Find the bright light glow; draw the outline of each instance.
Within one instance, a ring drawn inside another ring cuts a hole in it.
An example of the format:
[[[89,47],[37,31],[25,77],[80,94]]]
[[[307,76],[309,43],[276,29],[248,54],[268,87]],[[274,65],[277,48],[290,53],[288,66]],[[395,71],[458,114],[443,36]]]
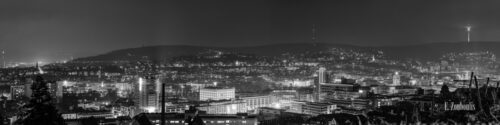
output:
[[[281,104],[279,103],[277,103],[273,106],[276,108],[280,109],[281,108]]]
[[[142,91],[143,87],[142,89],[143,83],[143,79],[141,78],[140,77],[138,83],[139,81],[139,91]]]
[[[44,71],[40,68],[42,67],[38,67],[38,68],[40,74],[44,74]]]
[[[334,83],[340,83],[342,80],[340,78],[336,78],[335,80],[334,78]]]
[[[104,83],[102,81],[101,83],[101,87],[104,87]]]
[[[360,93],[364,93],[364,91],[362,90],[357,91]]]
[[[68,86],[68,81],[66,80],[63,81],[63,86]]]
[[[145,109],[148,113],[152,113],[155,112],[156,108],[157,107],[146,107]]]
[[[162,88],[162,82],[161,84],[160,79],[156,79],[155,82],[156,87],[156,91],[157,93],[161,93],[161,88],[162,90],[161,86]]]
[[[237,105],[232,105],[232,110],[236,110],[237,109]]]
[[[214,86],[217,86],[218,83],[217,82],[213,82]]]
[[[416,85],[417,84],[417,80],[413,80],[415,79],[411,80],[410,81],[411,86],[412,85]]]
[[[471,28],[473,28],[469,25],[468,24],[465,28],[468,30],[466,31],[471,31]]]

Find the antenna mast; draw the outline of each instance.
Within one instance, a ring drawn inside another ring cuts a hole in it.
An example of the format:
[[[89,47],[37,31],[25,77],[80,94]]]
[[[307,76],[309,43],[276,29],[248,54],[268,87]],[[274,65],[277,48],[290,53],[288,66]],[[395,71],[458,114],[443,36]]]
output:
[[[467,33],[467,43],[470,43],[470,37],[471,27],[472,29],[471,25],[466,25],[468,26],[465,26]]]
[[[2,58],[3,64],[2,68],[6,68],[5,54],[5,50],[2,50]]]
[[[315,24],[313,24],[312,29],[312,42],[315,47],[317,43],[317,39],[316,28]]]

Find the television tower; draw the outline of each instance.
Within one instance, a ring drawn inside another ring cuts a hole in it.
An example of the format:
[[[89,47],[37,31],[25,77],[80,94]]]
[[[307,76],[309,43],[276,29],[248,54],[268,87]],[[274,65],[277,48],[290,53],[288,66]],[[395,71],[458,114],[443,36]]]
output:
[[[315,47],[317,42],[316,28],[315,24],[313,24],[312,29],[312,42]]]
[[[2,68],[6,68],[5,54],[5,50],[2,50],[2,59],[3,63]]]
[[[471,42],[470,41],[470,37],[471,27],[472,29],[471,25],[466,25],[468,26],[465,26],[467,33],[467,43]]]

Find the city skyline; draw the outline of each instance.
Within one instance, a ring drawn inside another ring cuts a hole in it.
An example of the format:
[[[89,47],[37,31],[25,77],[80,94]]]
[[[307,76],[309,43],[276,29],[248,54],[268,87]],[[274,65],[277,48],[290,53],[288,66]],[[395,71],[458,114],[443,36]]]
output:
[[[363,46],[409,45],[439,42],[461,42],[467,40],[463,28],[467,24],[474,25],[474,31],[471,35],[472,41],[500,41],[500,37],[496,35],[500,30],[500,25],[496,24],[500,19],[492,15],[498,15],[500,2],[494,1],[470,1],[466,0],[452,1],[410,1],[406,2],[394,1],[296,1],[189,1],[151,1],[147,2],[131,1],[95,1],[63,2],[55,0],[41,2],[26,0],[28,1],[2,1],[0,8],[5,11],[0,12],[2,21],[0,27],[2,35],[0,45],[1,49],[6,50],[8,59],[27,58],[22,61],[39,60],[39,58],[70,57],[80,57],[96,55],[119,49],[156,45],[189,45],[212,46],[250,46],[287,43],[307,43],[311,41],[311,25],[315,26],[316,41],[321,43],[357,45]]]
[[[102,124],[125,125],[220,125],[279,125],[382,124],[500,124],[500,62],[497,58],[500,53],[500,8],[500,1],[444,0],[362,0],[358,1],[346,0],[259,0],[245,1],[223,0],[149,0],[145,1],[129,0],[86,0],[82,1],[54,0],[5,0],[0,3],[0,125],[93,125]]]

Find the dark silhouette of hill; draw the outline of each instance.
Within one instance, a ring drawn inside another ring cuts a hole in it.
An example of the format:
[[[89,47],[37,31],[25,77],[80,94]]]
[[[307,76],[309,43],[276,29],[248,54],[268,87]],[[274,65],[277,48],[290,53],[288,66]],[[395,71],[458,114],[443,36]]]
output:
[[[245,47],[207,47],[199,46],[177,45],[172,45],[152,46],[136,48],[123,49],[114,51],[104,54],[95,56],[76,59],[75,61],[102,61],[125,60],[137,60],[144,59],[146,55],[150,59],[162,60],[178,56],[184,56],[197,54],[209,50],[218,50],[228,52],[243,53],[250,54],[254,54],[260,56],[276,56],[280,55],[284,53],[297,53],[321,51],[334,47],[349,48],[364,48],[362,47],[348,45],[318,44],[314,45],[309,43],[294,43],[292,44],[279,44],[259,46]]]
[[[450,43],[432,43],[415,45],[399,46],[371,47],[367,47],[350,45],[335,44],[317,43],[319,44],[303,43],[279,44],[258,46],[244,47],[207,47],[199,46],[177,45],[147,46],[149,47],[132,48],[113,51],[105,54],[95,56],[76,59],[75,61],[103,61],[126,60],[154,59],[159,60],[165,60],[173,57],[193,55],[210,50],[218,50],[227,52],[231,52],[253,54],[260,56],[277,56],[286,53],[295,54],[299,53],[324,51],[334,47],[348,49],[354,49],[359,51],[374,52],[377,50],[383,51],[385,55],[391,58],[403,59],[404,58],[411,58],[427,60],[432,60],[439,59],[444,54],[452,52],[466,52],[489,51],[497,55],[500,54],[500,42],[473,42],[469,43],[461,42],[460,43],[454,42]]]

